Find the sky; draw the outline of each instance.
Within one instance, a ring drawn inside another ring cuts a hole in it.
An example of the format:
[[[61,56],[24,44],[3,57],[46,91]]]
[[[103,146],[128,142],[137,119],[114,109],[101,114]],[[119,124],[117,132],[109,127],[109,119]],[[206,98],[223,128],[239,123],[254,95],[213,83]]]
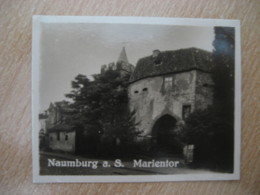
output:
[[[213,27],[201,26],[184,26],[162,25],[126,24],[74,23],[43,23],[41,27],[40,56],[40,113],[48,108],[50,103],[60,101],[66,99],[64,95],[68,93],[72,90],[71,86],[71,82],[79,73],[87,76],[91,79],[93,74],[99,73],[101,65],[107,64],[112,62],[116,62],[123,47],[125,47],[127,56],[129,63],[135,65],[140,58],[151,55],[153,50],[158,49],[161,51],[174,50],[184,48],[195,47],[210,51],[214,50],[212,44],[214,37],[214,31]]]

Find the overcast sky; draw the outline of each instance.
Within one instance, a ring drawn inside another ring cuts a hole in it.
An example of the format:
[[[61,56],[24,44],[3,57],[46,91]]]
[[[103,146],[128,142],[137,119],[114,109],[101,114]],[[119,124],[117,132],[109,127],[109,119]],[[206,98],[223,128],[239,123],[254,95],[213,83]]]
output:
[[[138,59],[152,54],[153,50],[158,49],[162,51],[169,50],[174,50],[182,48],[195,47],[211,51],[213,48],[212,44],[214,37],[214,32],[213,27],[180,26],[158,25],[128,24],[89,24],[83,23],[79,24],[75,23],[70,24],[62,23],[57,24],[53,23],[42,23],[41,40],[40,87],[40,110],[41,112],[48,108],[50,102],[60,101],[65,99],[65,94],[71,91],[71,81],[79,74],[87,75],[90,79],[92,74],[99,73],[101,65],[112,62],[116,62],[118,58],[123,46],[125,46],[128,59],[131,64],[136,65]]]

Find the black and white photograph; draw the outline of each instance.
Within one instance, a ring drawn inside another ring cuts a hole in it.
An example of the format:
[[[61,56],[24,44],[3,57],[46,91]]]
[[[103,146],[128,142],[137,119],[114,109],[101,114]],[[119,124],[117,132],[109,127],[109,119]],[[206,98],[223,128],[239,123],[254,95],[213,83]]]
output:
[[[240,30],[239,21],[235,20],[122,17],[52,16],[33,16],[32,66],[33,174],[33,180],[38,183],[61,182],[144,182],[169,181],[239,180],[240,158],[241,81],[240,48]]]

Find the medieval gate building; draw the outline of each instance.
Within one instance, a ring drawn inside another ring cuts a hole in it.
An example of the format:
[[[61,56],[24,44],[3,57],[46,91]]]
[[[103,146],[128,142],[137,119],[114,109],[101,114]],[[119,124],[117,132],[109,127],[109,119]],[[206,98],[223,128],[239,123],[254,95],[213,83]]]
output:
[[[191,112],[200,109],[204,109],[213,103],[213,83],[211,74],[212,68],[212,53],[196,48],[190,48],[172,51],[164,51],[154,50],[152,55],[140,59],[137,64],[131,76],[128,90],[131,110],[135,110],[136,114],[137,129],[143,132],[139,139],[151,139],[163,148],[176,148],[175,136],[180,129],[180,125],[184,123],[185,120]]]

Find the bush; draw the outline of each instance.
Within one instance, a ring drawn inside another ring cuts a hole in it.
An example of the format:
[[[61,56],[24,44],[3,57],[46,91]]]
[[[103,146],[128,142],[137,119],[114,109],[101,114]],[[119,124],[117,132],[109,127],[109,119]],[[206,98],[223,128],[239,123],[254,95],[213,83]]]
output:
[[[195,145],[194,154],[194,160],[191,166],[199,167],[210,168],[217,171],[228,171],[228,172],[233,170],[233,146],[234,142],[233,137],[233,122],[228,120],[224,113],[223,113],[216,107],[211,107],[205,110],[199,110],[194,112],[187,118],[185,126],[182,133],[182,138],[185,143]]]

